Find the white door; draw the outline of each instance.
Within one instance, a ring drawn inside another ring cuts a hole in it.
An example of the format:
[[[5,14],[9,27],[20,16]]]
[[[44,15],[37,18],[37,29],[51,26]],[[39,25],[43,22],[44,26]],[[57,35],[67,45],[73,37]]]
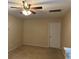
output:
[[[58,48],[60,48],[60,31],[61,33],[60,29],[61,25],[60,22],[51,22],[53,23],[49,23],[49,47]]]

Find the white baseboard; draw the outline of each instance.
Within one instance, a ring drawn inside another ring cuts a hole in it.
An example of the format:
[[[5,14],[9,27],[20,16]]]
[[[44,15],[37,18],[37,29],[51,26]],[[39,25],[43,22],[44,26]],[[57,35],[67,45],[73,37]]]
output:
[[[23,45],[18,45],[20,46],[16,46],[10,49],[8,49],[8,52],[10,52],[19,47]]]
[[[48,46],[44,46],[37,43],[34,43],[28,42],[23,44],[24,45],[29,45],[33,46],[44,47],[48,48]]]

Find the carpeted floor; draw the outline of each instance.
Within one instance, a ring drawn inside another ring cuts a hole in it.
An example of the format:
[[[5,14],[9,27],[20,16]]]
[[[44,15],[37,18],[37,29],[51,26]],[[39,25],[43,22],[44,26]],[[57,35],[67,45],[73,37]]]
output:
[[[23,46],[21,47],[16,49],[10,52],[9,53],[8,59],[64,59],[64,57],[60,49],[50,48],[45,48],[32,46]]]

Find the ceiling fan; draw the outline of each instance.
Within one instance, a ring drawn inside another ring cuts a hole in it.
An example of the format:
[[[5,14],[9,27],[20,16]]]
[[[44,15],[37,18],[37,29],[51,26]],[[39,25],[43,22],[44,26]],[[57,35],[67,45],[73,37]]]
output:
[[[22,12],[19,13],[26,15],[30,15],[31,13],[36,14],[36,12],[32,10],[35,9],[42,9],[42,6],[32,7],[31,8],[32,5],[27,3],[26,0],[24,0],[23,2],[22,0],[22,5],[23,3],[22,7],[18,7],[12,6],[10,8],[23,9]],[[14,2],[10,2],[8,3],[13,3],[16,4]]]
[[[26,1],[27,0],[22,1],[22,6],[20,7],[11,6],[10,8],[22,9],[23,10],[19,13],[26,15],[30,15],[32,12],[32,14],[36,14],[37,13],[33,10],[38,9],[42,9],[42,6],[32,7],[32,4],[28,4]],[[55,9],[53,10],[49,10],[49,12],[61,12],[61,9]],[[13,4],[17,4],[19,3],[10,2],[9,3]]]

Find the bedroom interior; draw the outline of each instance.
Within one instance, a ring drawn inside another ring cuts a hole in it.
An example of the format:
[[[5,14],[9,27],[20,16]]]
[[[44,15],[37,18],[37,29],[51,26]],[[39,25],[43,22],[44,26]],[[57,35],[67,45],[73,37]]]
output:
[[[67,59],[65,58],[70,59],[71,47],[71,1],[69,0],[8,0],[8,55],[9,53],[8,58],[11,59]]]

